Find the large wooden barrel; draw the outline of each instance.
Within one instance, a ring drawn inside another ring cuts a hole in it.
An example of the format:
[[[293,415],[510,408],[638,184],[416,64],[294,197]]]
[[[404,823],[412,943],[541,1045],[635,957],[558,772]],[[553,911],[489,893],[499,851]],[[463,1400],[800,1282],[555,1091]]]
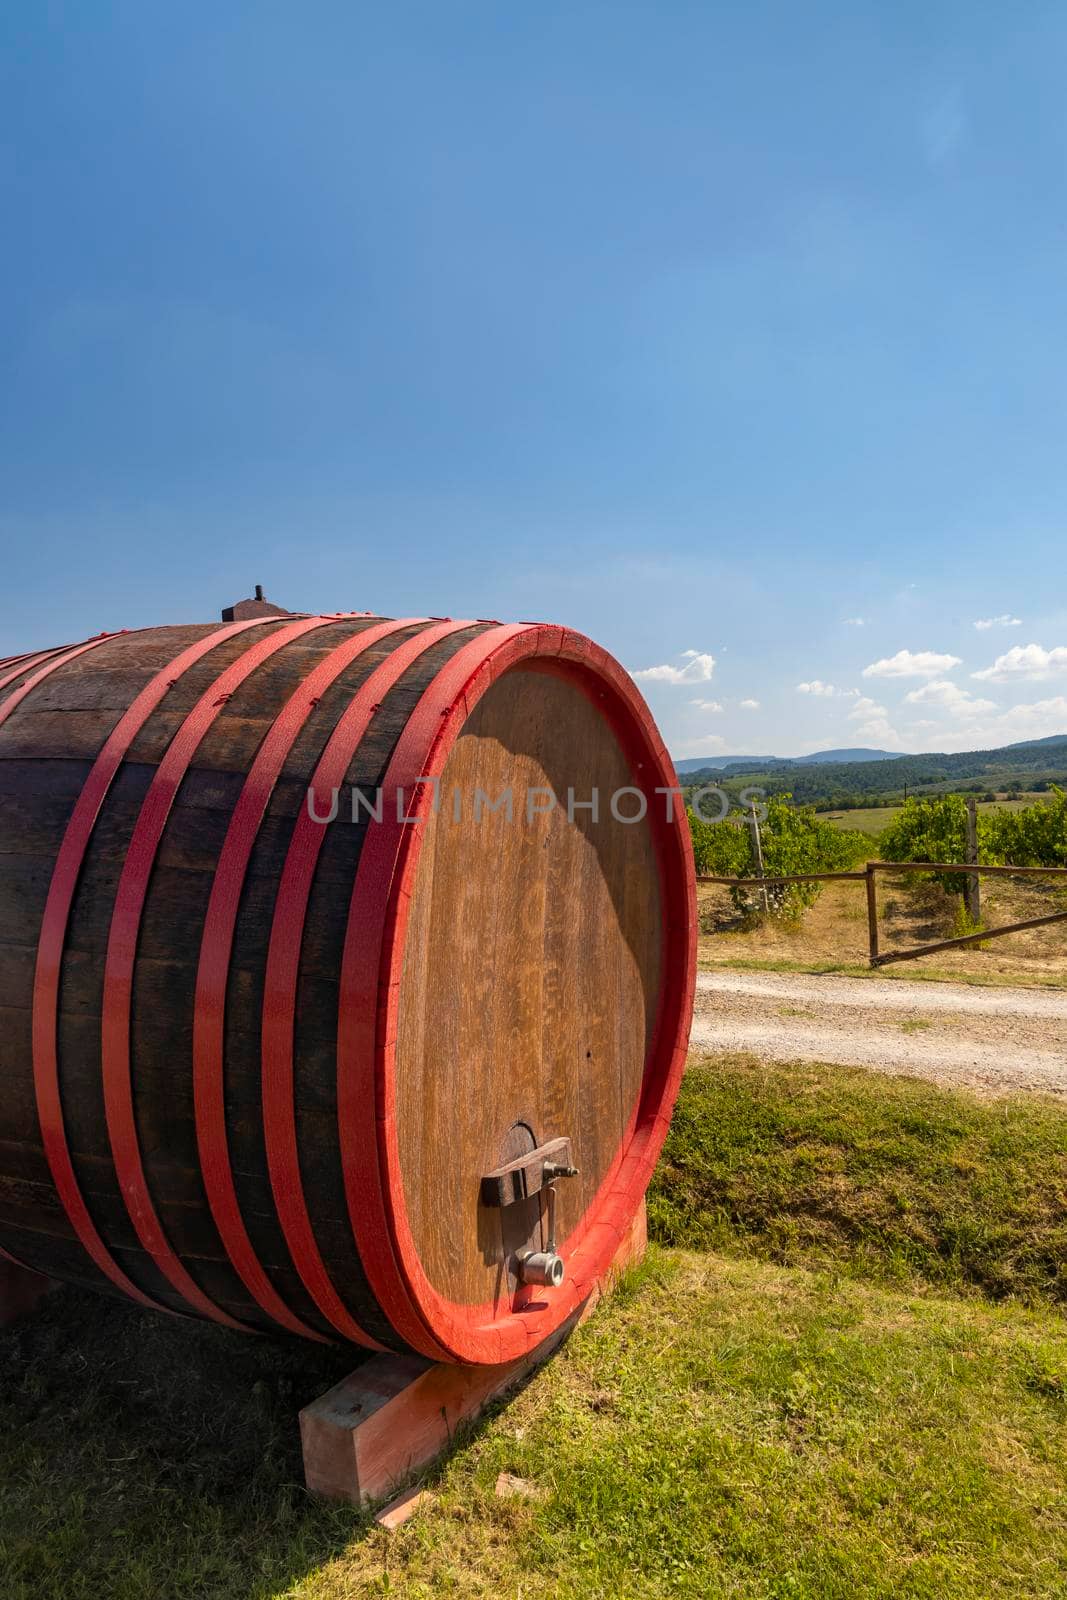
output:
[[[633,681],[602,649],[559,626],[287,613],[107,635],[0,664],[0,1252],[41,1273],[228,1325],[489,1364],[509,1359],[545,1339],[589,1292],[639,1206],[667,1126],[684,1059],[692,1006],[695,920],[691,852],[672,765]],[[552,1243],[563,1266],[529,1282]]]

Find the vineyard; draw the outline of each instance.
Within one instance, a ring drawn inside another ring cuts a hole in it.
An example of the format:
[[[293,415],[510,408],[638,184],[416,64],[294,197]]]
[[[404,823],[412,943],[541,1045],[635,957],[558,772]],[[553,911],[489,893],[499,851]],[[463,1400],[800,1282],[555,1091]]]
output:
[[[983,864],[1031,867],[1067,865],[1067,792],[1055,787],[1049,800],[1015,810],[999,810],[978,815],[978,858]],[[966,861],[967,804],[961,794],[909,799],[882,833],[878,841],[882,858],[888,861],[919,861],[958,863]],[[946,875],[946,886],[960,891],[961,880],[950,883]]]
[[[838,829],[816,815],[813,808],[795,806],[789,793],[768,800],[765,818],[759,823],[763,872],[767,877],[848,870],[871,853],[871,838],[862,832]],[[689,812],[697,876],[754,877],[760,876],[752,828],[742,820],[704,821]],[[823,888],[819,883],[782,885],[768,890],[769,911],[787,920],[795,920],[816,901]],[[754,891],[739,887],[731,891],[734,905],[741,913],[754,914],[762,907]]]
[[[1046,801],[976,815],[968,854],[968,801],[959,795],[914,798],[894,812],[879,835],[839,827],[781,796],[768,802],[756,849],[752,817],[711,824],[690,816],[700,893],[700,920],[706,960],[744,960],[747,964],[857,970],[934,953],[947,974],[1000,981],[1012,974],[1018,981],[1061,982],[1067,975],[1063,919],[1067,909],[1067,867],[1067,792],[1055,788]],[[797,874],[828,874],[832,881],[768,884],[760,882],[759,857],[764,880]],[[970,941],[970,949],[947,950],[959,940]],[[867,880],[867,906],[858,878]],[[978,862],[974,873],[959,868]],[[996,945],[1005,929],[1012,937]],[[931,864],[929,873],[914,864]]]

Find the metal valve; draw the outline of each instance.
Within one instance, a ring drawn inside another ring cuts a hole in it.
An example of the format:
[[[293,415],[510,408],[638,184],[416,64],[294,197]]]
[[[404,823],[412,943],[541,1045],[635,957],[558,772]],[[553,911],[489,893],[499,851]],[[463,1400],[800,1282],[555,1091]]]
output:
[[[540,1251],[526,1250],[518,1253],[516,1260],[518,1275],[522,1283],[540,1285],[556,1288],[561,1286],[565,1277],[565,1265],[560,1255],[553,1250]]]
[[[577,1175],[577,1169],[558,1167],[546,1161],[544,1168],[544,1186],[548,1200],[548,1236],[546,1249],[542,1251],[526,1250],[519,1252],[516,1259],[518,1275],[523,1284],[534,1284],[556,1288],[562,1285],[565,1275],[565,1264],[556,1249],[556,1189],[553,1177]]]
[[[483,1205],[501,1207],[527,1200],[544,1190],[547,1194],[547,1242],[544,1250],[524,1248],[514,1255],[514,1270],[521,1283],[559,1288],[565,1279],[565,1265],[556,1248],[556,1180],[579,1176],[579,1169],[571,1163],[572,1148],[570,1138],[561,1136],[515,1159],[487,1174],[481,1179],[481,1200]]]

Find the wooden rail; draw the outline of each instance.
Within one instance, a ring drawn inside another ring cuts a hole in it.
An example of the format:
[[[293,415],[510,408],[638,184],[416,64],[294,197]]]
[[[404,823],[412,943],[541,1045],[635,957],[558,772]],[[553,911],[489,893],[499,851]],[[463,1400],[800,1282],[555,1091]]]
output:
[[[876,861],[867,863],[867,870],[890,872],[961,873],[1020,876],[1067,876],[1067,867],[1026,867],[1007,865],[928,862],[902,862]]]
[[[890,952],[881,955],[874,953],[871,958],[871,966],[880,966],[950,949],[982,943],[990,939],[1067,920],[1067,912],[1061,912],[985,931],[941,941],[906,951]]]
[[[697,875],[696,882],[701,883],[715,884],[727,886],[741,886],[768,887],[802,882],[840,880],[863,881],[868,874],[864,871],[834,872],[788,875],[777,877],[753,877],[737,878]]]
[[[880,953],[877,908],[877,876],[878,872],[965,873],[977,878],[981,874],[1042,877],[1067,877],[1067,867],[1025,867],[964,863],[868,861],[863,870],[794,874],[775,877],[727,877],[697,874],[697,883],[734,887],[763,888],[810,882],[864,882],[866,887],[870,966],[877,967],[951,949],[974,945],[1009,934],[1067,921],[1067,910],[902,951]]]

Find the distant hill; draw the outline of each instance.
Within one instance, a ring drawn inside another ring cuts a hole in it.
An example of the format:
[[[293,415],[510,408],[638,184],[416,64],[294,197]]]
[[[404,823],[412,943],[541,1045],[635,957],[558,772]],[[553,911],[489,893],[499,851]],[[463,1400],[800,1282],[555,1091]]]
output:
[[[897,759],[904,753],[861,747],[820,751],[803,758],[793,758],[796,764],[814,765],[891,760]]]
[[[721,770],[733,766],[743,766],[747,770],[778,765],[817,765],[833,763],[874,761],[894,759],[902,753],[862,747],[819,751],[800,757],[754,756],[713,756],[683,760],[675,763],[676,772],[683,773],[707,769]]]
[[[993,790],[1046,788],[1050,782],[1067,786],[1067,734],[986,750],[894,756],[886,752],[849,760],[846,752],[820,752],[817,756],[790,760],[755,758],[719,758],[680,764],[684,783],[693,786],[705,775],[708,782],[719,782],[727,791],[758,784],[769,793],[791,792],[797,803],[844,809],[874,803],[875,797],[897,800],[905,794],[956,789]]]
[[[782,763],[789,758],[779,758],[775,756],[731,756],[711,756],[675,761],[675,769],[679,774],[708,769],[721,770],[734,765],[743,765],[748,769],[754,766],[764,767]]]

